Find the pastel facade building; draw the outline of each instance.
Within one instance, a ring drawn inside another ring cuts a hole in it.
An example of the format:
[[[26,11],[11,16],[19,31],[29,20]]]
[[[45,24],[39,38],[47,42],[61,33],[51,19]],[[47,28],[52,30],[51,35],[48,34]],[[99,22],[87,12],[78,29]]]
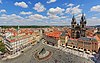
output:
[[[17,52],[21,51],[29,46],[33,43],[33,36],[30,34],[24,33],[20,33],[22,34],[18,34],[15,36],[13,35],[8,37],[4,39],[5,46],[7,51],[8,51],[9,54],[15,54]]]
[[[97,52],[98,52],[99,48],[98,50],[99,46],[97,45],[99,44],[97,40],[95,38],[91,38],[81,37],[83,38],[79,38],[78,43],[78,48],[83,49],[84,49],[84,51]]]
[[[82,37],[78,39],[68,39],[67,46],[71,46],[70,47],[75,49],[76,48],[78,50],[82,51],[94,53],[92,52],[98,52],[100,45],[99,47],[99,43],[95,38],[83,37]]]

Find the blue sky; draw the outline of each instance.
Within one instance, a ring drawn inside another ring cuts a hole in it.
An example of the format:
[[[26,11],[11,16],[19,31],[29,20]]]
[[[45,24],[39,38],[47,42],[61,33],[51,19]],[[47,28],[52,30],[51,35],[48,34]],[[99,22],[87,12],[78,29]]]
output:
[[[78,23],[79,23],[82,12],[83,13],[85,14],[87,22],[87,25],[100,25],[100,0],[0,0],[0,25],[70,25],[71,19],[73,14],[74,14]]]

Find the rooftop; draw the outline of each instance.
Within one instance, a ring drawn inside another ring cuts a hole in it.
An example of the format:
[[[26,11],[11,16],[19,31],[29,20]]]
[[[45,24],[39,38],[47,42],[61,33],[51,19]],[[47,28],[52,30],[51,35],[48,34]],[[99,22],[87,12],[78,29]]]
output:
[[[59,38],[61,34],[61,32],[59,31],[56,31],[52,32],[47,32],[46,35],[52,37]]]
[[[14,42],[27,38],[33,36],[31,35],[23,35],[21,36],[11,36],[8,38],[6,39],[10,42]]]
[[[77,40],[89,41],[96,42],[97,42],[96,38],[92,38],[86,37],[82,37]]]
[[[69,33],[67,31],[63,31],[60,36],[66,36],[66,33]]]

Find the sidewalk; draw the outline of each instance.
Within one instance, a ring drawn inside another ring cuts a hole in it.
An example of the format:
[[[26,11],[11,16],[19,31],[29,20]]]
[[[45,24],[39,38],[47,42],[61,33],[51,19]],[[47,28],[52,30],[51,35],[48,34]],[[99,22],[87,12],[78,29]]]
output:
[[[11,59],[12,59],[17,57],[21,55],[22,54],[21,51],[26,51],[32,47],[31,45],[27,47],[16,53],[17,54],[10,55],[6,58]]]
[[[25,48],[18,52],[14,54],[10,55],[9,55],[6,57],[2,58],[2,60],[12,59],[17,57],[21,55],[23,53],[20,51],[26,51],[32,47],[33,46],[27,46],[29,47]]]
[[[17,52],[16,54],[5,56],[7,57],[2,58],[2,60],[12,59],[17,57],[21,55],[21,52]]]
[[[29,46],[21,50],[22,51],[26,51],[32,47],[32,45]]]
[[[15,54],[7,56],[7,59],[12,59],[17,57],[21,55],[21,52],[18,52]]]

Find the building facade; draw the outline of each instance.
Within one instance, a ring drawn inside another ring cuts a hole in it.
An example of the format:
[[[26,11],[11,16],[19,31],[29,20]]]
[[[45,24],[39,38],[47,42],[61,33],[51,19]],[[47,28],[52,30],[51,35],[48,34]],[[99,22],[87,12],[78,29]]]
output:
[[[78,39],[70,39],[72,38],[68,39],[67,46],[70,46],[71,48],[75,48],[80,51],[91,52],[91,53],[94,52],[98,52],[99,48],[99,43],[95,38],[91,38],[87,37],[89,38],[85,37],[82,37]]]
[[[73,16],[71,24],[71,36],[72,38],[76,38],[76,39],[81,37],[85,37],[86,35],[85,31],[86,33],[86,20],[84,15],[83,13],[80,21],[80,25],[78,24],[77,23],[75,17]]]
[[[18,52],[24,51],[22,50],[30,46],[33,42],[33,36],[32,35],[28,35],[24,34],[25,35],[12,36],[9,37],[4,39],[5,46],[8,53],[11,54],[16,54]]]
[[[59,47],[60,46],[66,46],[68,38],[67,33],[68,32],[63,31],[65,32],[57,31],[53,31],[55,32],[51,32],[45,33],[43,38],[47,41],[47,45],[48,44]]]

